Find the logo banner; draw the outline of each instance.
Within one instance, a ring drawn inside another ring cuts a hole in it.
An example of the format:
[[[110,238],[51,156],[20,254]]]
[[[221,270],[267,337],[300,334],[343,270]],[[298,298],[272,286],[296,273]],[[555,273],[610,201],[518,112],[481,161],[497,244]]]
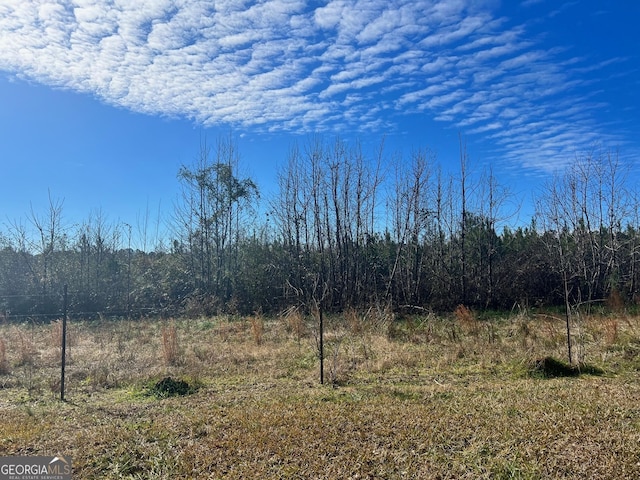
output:
[[[23,457],[0,457],[0,480],[71,480],[72,467],[70,458],[61,456],[49,457],[45,456]]]

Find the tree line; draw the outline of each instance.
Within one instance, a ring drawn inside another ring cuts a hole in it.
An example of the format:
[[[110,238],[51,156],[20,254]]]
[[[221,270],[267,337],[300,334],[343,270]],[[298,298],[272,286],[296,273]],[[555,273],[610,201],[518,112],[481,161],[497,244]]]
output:
[[[212,148],[204,142],[193,165],[182,165],[176,175],[182,191],[170,216],[161,220],[168,227],[163,235],[152,235],[148,213],[136,227],[137,248],[132,247],[133,226],[111,221],[100,211],[71,228],[65,225],[63,202],[52,198],[43,214],[32,210],[23,220],[5,223],[0,236],[0,315],[58,314],[62,287],[68,285],[71,313],[121,316],[277,312],[291,306],[321,301],[325,309],[336,311],[380,305],[396,309],[450,311],[460,304],[479,309],[507,309],[536,306],[592,306],[604,302],[635,303],[640,281],[640,203],[627,174],[629,170],[616,153],[594,151],[581,156],[547,182],[535,199],[535,213],[527,225],[510,225],[517,211],[517,199],[501,184],[491,168],[472,173],[463,140],[457,172],[445,172],[433,151],[419,148],[408,156],[386,156],[383,141],[374,153],[365,153],[360,144],[314,137],[302,145],[293,146],[278,174],[278,191],[269,198],[262,198],[255,181],[240,174],[240,155],[233,138],[220,138]]]

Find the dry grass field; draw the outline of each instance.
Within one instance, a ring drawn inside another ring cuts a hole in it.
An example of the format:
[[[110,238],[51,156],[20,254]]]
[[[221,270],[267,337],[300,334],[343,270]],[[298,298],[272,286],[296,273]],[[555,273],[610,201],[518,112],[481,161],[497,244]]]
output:
[[[585,317],[575,330],[576,351],[587,365],[579,375],[548,378],[533,369],[537,359],[567,357],[563,319],[549,315],[520,314],[481,320],[464,308],[447,318],[430,315],[399,318],[383,311],[351,312],[326,318],[325,385],[319,385],[315,322],[293,310],[273,319],[264,317],[162,320],[70,322],[65,402],[59,402],[60,324],[5,324],[0,326],[0,455],[67,455],[73,458],[74,478],[426,478],[640,478],[640,318],[626,315]]]

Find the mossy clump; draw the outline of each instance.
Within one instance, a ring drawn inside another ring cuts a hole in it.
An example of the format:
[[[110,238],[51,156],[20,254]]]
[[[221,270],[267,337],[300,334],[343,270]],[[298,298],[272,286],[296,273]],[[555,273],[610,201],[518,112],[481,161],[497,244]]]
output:
[[[158,398],[165,398],[175,396],[182,396],[187,395],[193,392],[193,388],[184,380],[177,380],[170,377],[166,377],[151,386],[148,393]]]
[[[568,377],[576,377],[582,374],[595,375],[600,375],[604,372],[597,367],[582,363],[580,364],[569,364],[550,356],[532,361],[528,369],[530,376],[537,377],[551,378]]]

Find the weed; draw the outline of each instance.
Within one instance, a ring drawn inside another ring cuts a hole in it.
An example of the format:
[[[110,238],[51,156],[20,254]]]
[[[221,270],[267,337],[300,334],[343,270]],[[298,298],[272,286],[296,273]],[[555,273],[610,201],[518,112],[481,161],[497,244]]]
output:
[[[169,325],[162,327],[162,355],[166,365],[174,366],[180,363],[179,349],[177,331],[175,322],[171,321]]]
[[[37,351],[33,342],[22,329],[17,330],[18,344],[18,359],[17,366],[30,366],[34,364]]]
[[[60,355],[62,349],[62,345],[63,333],[64,329],[62,320],[56,320],[51,323],[51,342],[53,347],[57,349]],[[65,349],[66,359],[67,363],[71,361],[71,336],[67,329],[66,336]]]
[[[59,378],[53,378],[49,380],[49,388],[54,397],[60,394],[61,379]]]
[[[199,345],[195,345],[192,349],[193,353],[195,357],[198,361],[203,362],[207,361],[210,357],[211,353],[209,349],[201,346]]]
[[[487,322],[487,340],[489,344],[494,344],[499,343],[500,339],[497,328],[496,327],[493,322],[489,322],[488,324]]]
[[[61,348],[62,341],[63,327],[61,320],[56,320],[51,322],[51,342],[54,347]]]
[[[304,318],[300,311],[299,307],[291,307],[285,311],[284,315],[287,325],[288,332],[292,332],[299,345],[302,338],[305,334],[305,327]]]
[[[387,323],[386,336],[389,341],[400,341],[403,337],[403,332],[400,326],[399,322],[395,321],[396,320],[392,320]]]
[[[604,338],[607,345],[611,345],[615,344],[618,340],[619,336],[618,331],[619,331],[618,324],[618,320],[615,318],[604,318],[602,324],[604,331]]]
[[[376,304],[375,308],[372,307],[373,312],[371,316],[370,323],[370,330],[375,333],[386,333],[390,324],[393,323],[396,318],[396,316],[391,306],[389,304],[383,308]]]
[[[616,314],[620,314],[624,310],[625,304],[624,300],[622,296],[618,290],[613,287],[609,295],[606,299],[606,305],[610,311]]]
[[[354,335],[358,335],[363,333],[364,328],[364,324],[363,320],[356,310],[350,307],[344,314],[345,319],[350,331]]]
[[[250,319],[252,337],[256,345],[260,346],[263,342],[264,332],[264,320],[262,315],[260,312],[256,312]]]
[[[215,325],[211,320],[207,319],[198,323],[198,329],[204,332],[211,330]]]
[[[338,386],[340,381],[339,377],[340,377],[342,366],[340,351],[344,336],[338,337],[332,342],[330,359],[328,367],[328,371],[330,383],[334,388]]]
[[[521,339],[521,348],[526,351],[531,350],[535,346],[537,339],[537,335],[535,331],[531,326],[529,321],[526,317],[522,317],[519,319],[518,330],[518,335]]]
[[[460,304],[453,312],[454,316],[458,323],[467,334],[476,335],[479,333],[479,323],[475,315],[469,308],[464,305]]]
[[[99,363],[91,368],[89,374],[87,378],[88,383],[94,388],[109,388],[117,386],[117,383],[114,379],[113,371],[116,369],[112,367],[105,363]]]
[[[6,375],[10,373],[9,361],[8,363],[6,348],[4,340],[0,337],[0,375]]]

